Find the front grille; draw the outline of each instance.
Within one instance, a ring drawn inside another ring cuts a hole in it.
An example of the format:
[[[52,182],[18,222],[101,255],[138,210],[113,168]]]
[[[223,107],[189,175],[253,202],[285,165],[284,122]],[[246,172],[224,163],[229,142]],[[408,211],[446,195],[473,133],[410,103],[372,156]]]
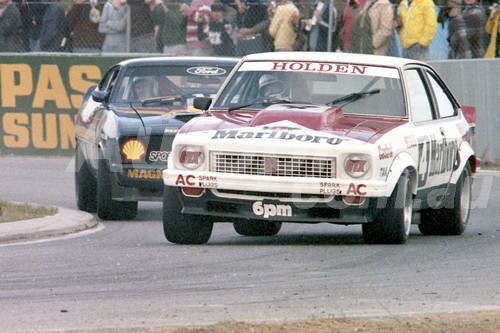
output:
[[[210,158],[211,163],[210,168],[211,172],[239,174],[267,176],[288,177],[323,178],[335,178],[335,158],[296,156],[261,154],[257,155],[253,154],[212,152],[211,151]]]

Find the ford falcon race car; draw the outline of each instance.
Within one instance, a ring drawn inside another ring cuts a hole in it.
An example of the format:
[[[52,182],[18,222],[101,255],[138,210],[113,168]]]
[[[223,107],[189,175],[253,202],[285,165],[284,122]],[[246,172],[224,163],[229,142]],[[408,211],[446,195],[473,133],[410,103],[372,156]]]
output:
[[[97,86],[89,89],[77,114],[76,129],[75,185],[77,205],[79,209],[90,212],[96,212],[99,217],[106,220],[125,219],[133,219],[137,214],[138,201],[153,200],[161,201],[163,194],[162,169],[165,168],[172,141],[179,128],[190,119],[201,113],[193,107],[193,100],[196,96],[213,97],[236,63],[237,59],[227,58],[162,57],[126,60],[114,66],[107,71]]]
[[[283,222],[308,223],[361,224],[364,242],[404,244],[409,236],[414,212],[420,211],[419,229],[424,234],[458,235],[464,232],[468,222],[471,199],[472,174],[480,167],[473,149],[473,131],[474,107],[461,107],[438,74],[428,64],[406,59],[352,54],[301,52],[253,54],[243,58],[226,81],[215,99],[199,98],[193,102],[196,107],[208,111],[184,125],[175,137],[167,167],[164,172],[163,228],[167,241],[180,244],[205,243],[210,238],[214,222],[232,222],[237,233],[248,236],[268,236],[277,234]]]

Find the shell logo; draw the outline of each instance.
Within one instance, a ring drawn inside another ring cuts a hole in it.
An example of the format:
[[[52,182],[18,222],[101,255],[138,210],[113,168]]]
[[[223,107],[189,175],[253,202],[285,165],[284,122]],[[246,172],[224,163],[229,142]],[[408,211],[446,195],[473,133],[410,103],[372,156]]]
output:
[[[146,149],[144,144],[140,141],[136,139],[128,139],[122,146],[122,153],[126,160],[134,162],[143,160],[144,157],[146,153]]]

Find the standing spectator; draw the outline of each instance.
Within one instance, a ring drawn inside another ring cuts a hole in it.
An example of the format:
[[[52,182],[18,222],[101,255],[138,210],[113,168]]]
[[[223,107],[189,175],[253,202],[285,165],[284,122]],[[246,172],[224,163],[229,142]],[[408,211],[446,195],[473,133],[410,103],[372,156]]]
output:
[[[162,53],[164,45],[163,46],[163,41],[161,36],[161,32],[163,28],[165,20],[165,14],[170,9],[164,4],[163,0],[148,0],[149,6],[151,13],[151,18],[153,22],[154,26],[154,36],[156,48],[156,51]]]
[[[237,9],[238,11],[236,17],[236,25],[238,29],[236,49],[236,56],[240,57],[250,54],[268,51],[271,51],[272,42],[267,32],[269,27],[269,19],[266,5],[262,4],[259,0],[236,0]]]
[[[210,56],[212,47],[208,40],[198,40],[198,22],[201,21],[205,22],[209,22],[210,18],[210,7],[214,1],[212,0],[192,0],[188,12],[188,17],[186,35],[186,40],[187,54],[191,56]]]
[[[49,0],[49,3],[44,12],[40,34],[40,47],[41,51],[54,52],[61,52],[70,51],[69,47],[68,32],[64,8],[58,0]]]
[[[102,53],[123,53],[127,51],[127,38],[126,34],[127,28],[129,6],[121,0],[109,0],[104,6],[98,29],[99,32],[105,34],[104,42],[102,48]]]
[[[322,1],[318,1],[313,8],[312,17],[307,21],[306,30],[310,30],[308,38],[308,49],[311,51],[327,51],[329,27],[332,26],[332,50],[335,51],[336,47],[335,39],[336,40],[338,13],[337,8],[333,7],[332,23],[330,25],[330,3],[325,3]]]
[[[351,43],[354,24],[361,10],[364,6],[367,0],[347,0],[347,4],[345,5],[344,10],[342,14],[342,47],[344,52],[352,52],[352,47]]]
[[[466,5],[461,14],[450,20],[449,27],[448,41],[450,45],[448,59],[462,59],[479,58],[483,56],[483,40],[484,38],[483,31],[485,24],[485,14],[483,8],[478,5],[476,0],[464,0]]]
[[[21,36],[23,46],[26,51],[36,52],[40,51],[40,42],[39,38],[44,14],[46,5],[44,0],[22,0],[20,4],[19,8],[21,15],[23,33]]]
[[[435,6],[432,0],[403,0],[400,5],[400,17],[402,25],[399,31],[400,42],[403,49],[403,57],[413,59],[425,61],[428,57],[428,52],[429,46],[437,30],[437,19],[435,11]]]
[[[389,0],[372,0],[373,5],[371,7],[368,13],[371,24],[372,40],[373,54],[378,55],[387,55],[390,40],[392,36],[393,28],[393,20],[394,16],[393,7]]]
[[[500,6],[496,3],[491,7],[491,11],[486,24],[486,31],[490,36],[490,41],[485,54],[485,58],[492,58],[499,57],[500,51]]]
[[[199,21],[198,30],[199,37],[201,35],[202,39],[207,38],[209,41],[213,48],[213,54],[219,56],[234,56],[234,45],[230,36],[231,32],[231,25],[228,21],[224,19],[225,7],[222,3],[214,3],[211,7],[211,20],[207,25]]]
[[[96,0],[74,0],[73,4],[66,15],[66,18],[73,48],[73,52],[78,53],[97,53],[101,51],[102,46],[104,39],[104,35],[98,32],[98,27],[100,19],[100,13],[103,8],[103,4],[98,4]]]
[[[130,43],[130,52],[139,53],[156,53],[156,44],[154,34],[154,24],[151,15],[150,6],[145,2],[150,0],[127,0],[130,7],[130,13],[131,27],[130,32],[131,36]]]
[[[294,26],[299,17],[299,12],[296,6],[289,0],[278,0],[278,7],[270,6],[269,15],[271,17],[269,29],[269,33],[274,39],[274,47],[276,51],[292,51],[297,35]]]
[[[186,55],[186,32],[188,12],[189,8],[187,4],[181,3],[177,0],[174,0],[165,6],[165,12],[163,24],[160,28],[160,38],[163,45],[163,53],[175,55]]]
[[[22,24],[19,10],[15,4],[10,0],[0,0],[0,52],[22,52],[23,48],[19,41]]]

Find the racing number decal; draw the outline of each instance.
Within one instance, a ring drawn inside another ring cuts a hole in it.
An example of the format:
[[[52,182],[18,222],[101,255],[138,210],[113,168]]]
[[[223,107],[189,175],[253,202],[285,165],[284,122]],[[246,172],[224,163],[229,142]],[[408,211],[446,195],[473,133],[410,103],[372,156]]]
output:
[[[426,185],[430,177],[447,173],[457,169],[460,163],[460,160],[458,154],[458,145],[456,140],[449,141],[445,138],[441,141],[436,140],[435,135],[428,136],[423,136],[418,138],[418,151],[419,155],[418,164],[418,187],[422,187]]]

